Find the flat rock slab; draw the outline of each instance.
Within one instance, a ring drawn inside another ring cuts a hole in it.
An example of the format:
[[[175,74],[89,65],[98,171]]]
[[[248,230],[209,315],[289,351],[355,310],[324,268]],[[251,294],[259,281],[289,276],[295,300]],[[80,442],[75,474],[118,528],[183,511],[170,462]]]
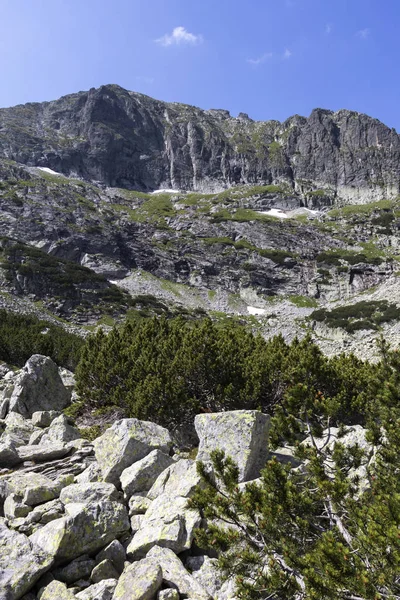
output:
[[[171,436],[167,429],[153,423],[136,419],[123,419],[118,421],[101,436],[94,441],[96,459],[101,469],[104,481],[120,485],[120,477],[123,471],[149,454],[153,449],[159,449],[167,455],[172,445]]]
[[[43,462],[62,458],[67,455],[71,450],[62,443],[54,443],[47,446],[32,445],[22,446],[16,449],[17,456],[19,457],[20,461],[26,461]]]
[[[119,579],[118,583],[113,596],[113,600],[153,600],[162,583],[162,568],[150,559],[143,559],[128,566],[124,571]]]
[[[259,477],[261,469],[265,466],[268,456],[268,435],[270,423],[270,416],[257,411],[240,410],[219,413],[201,414],[195,417],[195,428],[200,440],[197,461],[210,462],[211,458],[211,452],[215,450],[223,450],[225,454],[233,459],[239,468],[239,482],[248,481]]]
[[[10,529],[5,525],[3,520],[0,518],[0,600],[18,600],[28,592],[39,579],[52,565],[52,557],[39,547],[38,547],[24,535]]]
[[[81,503],[86,504],[90,502],[97,502],[104,499],[113,500],[118,500],[119,494],[114,485],[110,483],[98,482],[90,482],[88,483],[81,483],[69,485],[62,490],[60,494],[60,499],[63,504],[76,503]]]

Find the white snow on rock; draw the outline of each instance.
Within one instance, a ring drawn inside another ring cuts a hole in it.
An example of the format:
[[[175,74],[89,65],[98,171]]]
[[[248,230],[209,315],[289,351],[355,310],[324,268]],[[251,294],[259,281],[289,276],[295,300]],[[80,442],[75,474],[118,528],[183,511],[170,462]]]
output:
[[[271,208],[271,209],[264,211],[255,211],[259,214],[264,214],[269,216],[276,217],[284,219],[288,218],[288,216],[283,210],[279,209]]]
[[[247,306],[247,310],[250,315],[264,315],[266,312],[266,310],[264,309],[251,306]]]
[[[160,190],[155,190],[150,194],[157,195],[155,194],[172,193],[170,194],[174,193],[174,194],[178,193],[182,193],[182,191],[181,190],[169,189],[158,189]]]
[[[40,170],[53,175],[59,176],[63,176],[64,175],[51,169],[46,167],[36,167]]]

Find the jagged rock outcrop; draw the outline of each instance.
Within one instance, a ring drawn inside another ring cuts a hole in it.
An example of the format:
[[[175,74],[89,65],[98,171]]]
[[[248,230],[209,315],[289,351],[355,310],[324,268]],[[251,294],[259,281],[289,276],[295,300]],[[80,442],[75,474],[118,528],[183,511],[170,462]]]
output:
[[[349,110],[331,111],[316,108],[307,119],[296,115],[281,123],[277,121],[257,122],[247,118],[241,113],[236,119],[224,110],[205,110],[177,103],[166,103],[138,93],[128,91],[116,85],[105,85],[100,88],[68,95],[52,102],[33,103],[0,110],[0,156],[33,166],[41,165],[65,174],[102,182],[107,185],[147,191],[162,188],[189,189],[214,192],[236,184],[286,181],[290,186],[308,189],[319,187],[332,189],[343,198],[380,197],[384,194],[395,195],[399,189],[400,140],[398,134],[373,118]]]

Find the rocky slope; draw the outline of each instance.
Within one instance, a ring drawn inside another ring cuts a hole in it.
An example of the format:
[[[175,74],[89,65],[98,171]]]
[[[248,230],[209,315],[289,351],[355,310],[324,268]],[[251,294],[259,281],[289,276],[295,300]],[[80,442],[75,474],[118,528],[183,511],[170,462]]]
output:
[[[177,103],[165,103],[114,85],[106,85],[96,89],[69,95],[52,102],[34,103],[0,110],[0,156],[28,165],[48,167],[64,174],[97,181],[109,186],[148,191],[160,188],[169,188],[213,192],[241,184],[266,184],[286,182],[292,189],[302,192],[323,188],[332,196],[356,202],[395,196],[399,190],[400,139],[396,132],[368,116],[345,110],[334,112],[316,108],[308,118],[296,115],[281,123],[277,121],[257,122],[242,113],[235,119],[225,110],[205,110]]]
[[[178,104],[165,104],[111,85],[73,95],[54,102],[0,109],[0,306],[90,328],[99,323],[110,325],[123,319],[165,313],[196,318],[208,313],[215,319],[238,318],[266,336],[283,333],[287,340],[310,331],[324,350],[332,354],[348,348],[362,355],[373,356],[375,339],[382,331],[395,345],[400,342],[396,304],[400,305],[400,294],[398,285],[400,206],[397,196],[399,155],[397,134],[369,117],[347,112],[314,111],[308,120],[296,116],[284,123],[255,123],[243,115],[233,119],[225,111],[204,111]],[[339,318],[336,313],[315,320],[312,311],[377,300],[394,304],[388,313],[383,305],[372,305],[375,320],[363,317],[363,310]],[[163,185],[186,190],[143,193]],[[379,307],[391,319],[378,320]]]
[[[70,404],[73,377],[64,370],[60,375],[56,366],[49,358],[35,354],[20,372],[1,372],[0,384],[0,600],[66,600],[76,598],[83,600],[231,600],[235,598],[233,580],[222,584],[213,559],[194,544],[194,530],[202,525],[201,513],[186,506],[200,480],[195,463],[177,448],[169,431],[151,422],[127,419],[117,421],[92,443],[86,441],[61,411]],[[239,467],[239,481],[244,483],[258,476],[267,459],[269,416],[256,411],[236,411],[227,413],[197,415],[195,424],[200,440],[198,459],[207,462],[217,440],[230,450]]]
[[[74,386],[73,374],[60,369],[47,356],[33,355],[19,372],[2,368],[0,372],[0,600],[211,600],[236,600],[234,578],[222,582],[214,552],[206,551],[196,544],[195,529],[208,526],[199,510],[188,506],[188,501],[203,482],[197,471],[196,461],[180,449],[170,432],[157,424],[132,418],[119,420],[92,441],[85,440],[89,430],[78,430],[64,412],[69,410]],[[254,483],[268,459],[269,416],[258,411],[241,410],[196,415],[195,426],[199,441],[197,459],[212,467],[210,459],[213,450],[224,448],[238,465],[239,488],[243,490],[249,481]],[[365,481],[368,467],[373,463],[376,450],[366,439],[365,430],[358,424],[341,433],[341,443],[346,447],[357,443],[364,453],[354,473],[359,479],[360,490]],[[300,465],[288,445],[272,453],[277,460]],[[339,430],[330,428],[329,433],[333,440]]]

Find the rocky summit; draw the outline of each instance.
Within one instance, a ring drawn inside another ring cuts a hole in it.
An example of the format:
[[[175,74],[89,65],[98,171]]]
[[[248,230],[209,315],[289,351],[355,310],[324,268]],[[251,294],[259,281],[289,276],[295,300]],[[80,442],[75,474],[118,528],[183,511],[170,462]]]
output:
[[[279,180],[300,191],[318,187],[326,188],[343,198],[354,199],[396,196],[399,190],[400,137],[395,132],[371,117],[346,110],[335,112],[316,108],[308,118],[296,115],[281,123],[277,121],[256,122],[243,113],[234,118],[225,110],[204,110],[178,103],[161,102],[144,95],[128,91],[116,85],[106,85],[99,88],[66,96],[54,102],[34,103],[0,110],[0,156],[28,165],[48,167],[67,176],[81,177],[115,187],[122,187],[146,192],[161,188],[183,189],[204,192],[217,192],[233,185],[270,183]]]

